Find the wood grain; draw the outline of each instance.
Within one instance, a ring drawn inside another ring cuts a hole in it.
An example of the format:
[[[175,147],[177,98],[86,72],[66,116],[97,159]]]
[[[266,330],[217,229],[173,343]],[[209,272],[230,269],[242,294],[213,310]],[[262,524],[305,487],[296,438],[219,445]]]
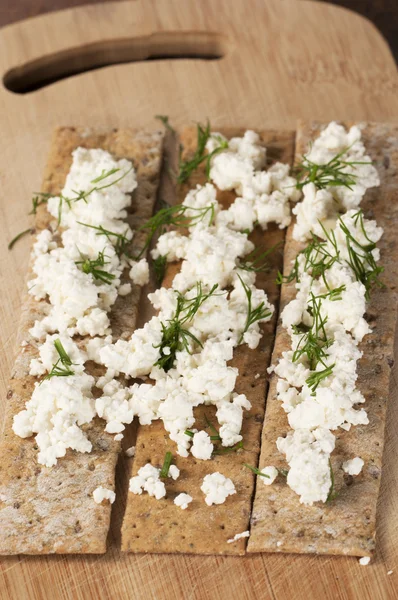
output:
[[[2,136],[0,151],[0,264],[2,299],[0,306],[1,379],[0,394],[2,408],[12,363],[22,287],[27,267],[29,243],[24,241],[9,255],[6,244],[16,232],[29,226],[30,195],[39,187],[53,127],[60,125],[154,127],[153,115],[166,113],[177,126],[209,117],[215,127],[294,128],[297,118],[326,121],[332,118],[398,122],[398,80],[395,64],[384,40],[370,23],[355,14],[326,4],[292,0],[200,0],[139,0],[132,2],[88,6],[29,20],[0,30],[0,73],[50,53],[106,40],[133,39],[156,32],[196,32],[213,32],[225,41],[226,53],[222,60],[149,61],[108,67],[67,79],[27,95],[15,95],[0,87],[0,121]],[[230,596],[242,599],[339,599],[388,600],[398,596],[398,467],[394,459],[398,441],[398,406],[390,402],[381,496],[377,554],[374,566],[360,567],[356,559],[273,555],[246,557],[122,556],[118,550],[120,521],[123,513],[123,477],[127,466],[121,458],[116,482],[118,498],[113,507],[109,553],[102,557],[46,557],[2,558],[0,569],[0,600],[113,598],[220,600]],[[397,569],[392,576],[387,576],[388,569]]]

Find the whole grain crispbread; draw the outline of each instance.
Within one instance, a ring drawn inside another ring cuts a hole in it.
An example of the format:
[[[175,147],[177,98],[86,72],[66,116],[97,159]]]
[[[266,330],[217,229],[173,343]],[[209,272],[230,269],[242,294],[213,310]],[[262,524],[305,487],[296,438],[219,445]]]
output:
[[[161,467],[166,451],[171,451],[174,456],[174,461],[181,471],[180,477],[175,481],[168,479],[166,483],[167,497],[158,501],[145,493],[140,496],[129,493],[122,531],[122,550],[129,552],[216,554],[241,555],[245,553],[247,538],[228,544],[227,540],[248,529],[254,489],[254,475],[243,463],[257,466],[260,444],[260,435],[264,416],[266,391],[268,378],[266,370],[269,364],[274,338],[279,298],[279,290],[275,283],[277,271],[281,269],[285,232],[272,225],[265,233],[258,228],[249,238],[258,246],[268,249],[280,243],[278,249],[269,256],[269,272],[258,273],[256,285],[265,290],[276,309],[274,318],[263,327],[263,337],[257,349],[252,351],[245,345],[236,348],[231,365],[239,368],[236,391],[245,394],[252,404],[252,410],[244,412],[243,433],[244,450],[218,455],[209,461],[197,460],[191,455],[187,458],[177,456],[175,443],[170,440],[161,421],[155,421],[151,425],[139,427],[136,445],[136,452],[131,475],[136,475],[138,469],[148,462]],[[205,475],[218,471],[233,480],[237,493],[227,498],[224,504],[207,506],[200,488]],[[271,162],[278,160],[291,163],[293,156],[294,133],[288,132],[265,131],[260,133],[262,141],[268,150],[267,155]],[[216,425],[215,407],[202,406],[195,409],[196,427],[210,432],[206,418]],[[203,167],[190,177],[189,181],[176,191],[175,202],[182,202],[188,190],[206,181]],[[196,128],[186,128],[181,135],[185,158],[192,155],[196,147]],[[172,502],[181,491],[190,494],[194,499],[186,510],[182,510]],[[226,208],[236,197],[232,192],[219,192],[218,199]],[[170,265],[164,284],[170,286],[177,265]],[[243,130],[230,129],[221,131],[228,138],[243,134]]]
[[[13,416],[23,409],[32,392],[35,378],[29,375],[29,361],[37,355],[37,344],[28,333],[35,320],[46,313],[47,302],[38,302],[26,293],[22,306],[22,313],[17,340],[18,352],[7,396],[7,411],[3,435],[0,445],[0,554],[101,553],[106,552],[106,540],[109,527],[111,508],[109,503],[99,505],[94,502],[92,493],[100,485],[114,490],[114,473],[121,442],[115,442],[112,436],[104,432],[104,422],[97,418],[84,428],[94,447],[90,454],[82,454],[69,450],[54,468],[47,468],[37,463],[37,449],[34,438],[22,439],[12,432]],[[56,194],[61,191],[72,161],[71,152],[78,146],[105,149],[117,157],[132,160],[137,172],[138,186],[132,197],[132,204],[127,220],[133,228],[151,217],[155,200],[161,168],[163,136],[161,132],[146,133],[129,129],[96,131],[79,128],[65,127],[56,129],[44,178],[43,191]],[[114,337],[129,337],[134,329],[141,289],[133,285],[131,294],[119,298],[110,313]],[[46,227],[53,218],[42,204],[38,210],[35,227],[38,232]],[[141,248],[143,241],[143,234],[136,234],[132,244],[133,249]],[[87,370],[90,374],[100,374],[101,368],[89,362]],[[22,348],[21,341],[28,343]]]
[[[347,431],[340,429],[336,433],[336,448],[332,455],[332,460],[337,496],[332,502],[307,506],[300,504],[298,497],[280,476],[272,486],[265,486],[258,481],[251,522],[251,535],[248,546],[248,552],[285,552],[368,556],[375,548],[376,506],[380,483],[385,422],[391,372],[396,318],[398,275],[398,242],[397,238],[398,206],[396,199],[398,191],[398,125],[368,123],[361,125],[364,143],[379,173],[382,186],[367,191],[361,205],[366,218],[374,218],[385,231],[379,245],[381,252],[381,263],[385,269],[382,288],[374,288],[365,314],[373,331],[359,344],[364,356],[358,363],[358,387],[366,398],[365,408],[369,418],[369,424],[356,426]],[[276,439],[286,434],[289,429],[287,418],[276,395],[277,375],[271,377],[261,446],[260,467],[271,464],[282,468],[287,467],[284,458],[276,449]],[[317,123],[298,125],[296,156],[298,160],[306,151],[309,143],[318,135],[323,126]],[[291,269],[291,262],[303,246],[292,240],[292,224],[288,232],[285,246],[284,273],[288,274]],[[356,456],[362,457],[365,462],[362,472],[354,478],[344,473],[341,467],[343,462]],[[276,363],[282,352],[290,348],[290,338],[279,325],[272,361]],[[295,296],[294,283],[282,285],[281,309]]]

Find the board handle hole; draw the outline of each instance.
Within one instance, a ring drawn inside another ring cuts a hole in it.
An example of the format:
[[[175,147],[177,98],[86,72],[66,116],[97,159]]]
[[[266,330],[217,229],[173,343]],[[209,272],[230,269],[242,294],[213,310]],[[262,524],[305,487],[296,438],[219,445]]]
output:
[[[7,90],[19,94],[24,94],[38,90],[58,81],[69,77],[105,67],[125,63],[176,59],[217,60],[222,58],[226,55],[228,45],[226,37],[220,34],[209,32],[159,32],[147,36],[98,42],[81,47],[72,48],[52,54],[44,56],[8,70],[3,77],[3,84]]]

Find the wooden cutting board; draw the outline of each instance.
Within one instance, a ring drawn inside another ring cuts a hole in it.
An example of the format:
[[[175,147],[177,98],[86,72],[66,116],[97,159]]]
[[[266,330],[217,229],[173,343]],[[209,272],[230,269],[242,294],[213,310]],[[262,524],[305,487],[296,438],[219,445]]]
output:
[[[395,64],[384,40],[371,23],[349,11],[320,3],[291,0],[139,0],[82,7],[24,21],[0,30],[0,71],[4,85],[0,85],[0,188],[1,192],[0,251],[1,300],[0,307],[1,370],[0,395],[3,410],[6,386],[13,359],[15,334],[29,247],[27,238],[9,254],[6,244],[14,234],[30,225],[28,214],[32,190],[38,190],[54,125],[119,126],[155,127],[154,114],[168,114],[177,125],[209,117],[214,126],[226,126],[294,128],[297,118],[398,121],[398,80]],[[124,556],[118,551],[124,466],[121,460],[118,475],[119,504],[115,503],[108,555],[96,557],[13,557],[0,559],[0,600],[49,599],[209,599],[233,598],[244,599],[390,599],[398,597],[398,471],[396,458],[398,443],[398,416],[397,395],[393,389],[388,418],[387,443],[379,509],[378,550],[373,565],[361,568],[355,558],[265,555],[242,558],[178,556]],[[43,84],[64,77],[51,85]]]

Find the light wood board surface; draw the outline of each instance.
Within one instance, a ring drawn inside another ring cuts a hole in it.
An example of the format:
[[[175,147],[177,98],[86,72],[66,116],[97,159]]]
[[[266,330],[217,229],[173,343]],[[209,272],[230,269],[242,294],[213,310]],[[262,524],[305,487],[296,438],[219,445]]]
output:
[[[18,23],[0,31],[0,72],[9,86],[23,88],[39,79],[75,69],[122,60],[164,56],[223,55],[219,60],[190,59],[141,61],[112,66],[71,77],[26,94],[15,94],[0,86],[0,191],[0,268],[2,299],[0,304],[1,374],[1,410],[5,400],[6,383],[11,369],[22,287],[27,266],[29,242],[25,239],[10,255],[6,245],[13,235],[31,224],[28,214],[31,192],[39,188],[53,127],[58,125],[155,127],[154,114],[168,114],[177,125],[209,117],[214,126],[238,126],[258,128],[294,128],[297,118],[326,121],[332,118],[398,122],[398,81],[395,64],[384,40],[370,23],[349,11],[318,3],[290,0],[141,0],[78,8]],[[119,530],[123,508],[123,462],[119,467],[119,501],[114,506],[108,555],[97,557],[2,557],[0,571],[0,600],[48,599],[218,599],[232,597],[252,599],[392,599],[398,597],[398,471],[395,459],[398,442],[398,407],[392,400],[389,407],[386,449],[379,512],[378,549],[374,565],[361,568],[355,558],[265,555],[246,557],[144,556],[121,555]]]

